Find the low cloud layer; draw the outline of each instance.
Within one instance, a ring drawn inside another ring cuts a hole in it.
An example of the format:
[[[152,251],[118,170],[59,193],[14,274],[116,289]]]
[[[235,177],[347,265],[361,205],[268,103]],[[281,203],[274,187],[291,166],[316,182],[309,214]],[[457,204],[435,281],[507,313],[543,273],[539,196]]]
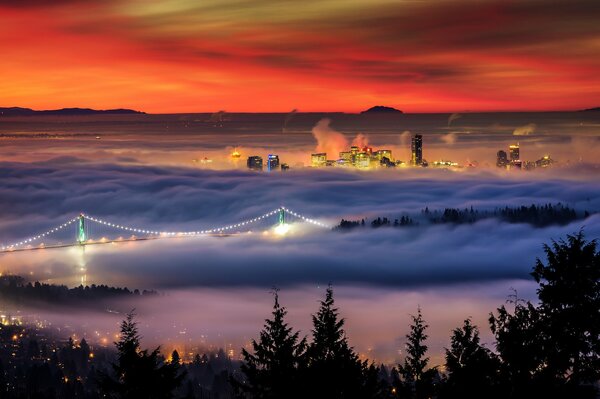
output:
[[[517,287],[521,297],[534,298],[534,288],[529,274],[536,256],[543,256],[542,244],[583,228],[589,238],[600,237],[600,215],[568,225],[542,228],[486,220],[470,225],[443,225],[396,229],[363,229],[344,233],[293,223],[290,237],[262,236],[261,229],[270,229],[276,220],[256,226],[254,233],[235,236],[171,239],[4,254],[0,255],[0,270],[54,283],[79,284],[105,284],[144,289],[155,288],[165,295],[137,303],[145,345],[160,344],[167,350],[198,342],[237,349],[256,335],[271,306],[270,287],[282,287],[282,302],[290,309],[290,321],[305,334],[310,331],[310,314],[315,311],[325,285],[333,282],[343,317],[347,317],[350,340],[362,354],[381,361],[396,361],[411,314],[420,304],[431,327],[430,347],[435,362],[442,355],[450,330],[471,315],[482,328],[484,342],[492,341],[485,325],[488,312],[503,302],[511,287]],[[355,219],[418,213],[422,208],[470,207],[490,209],[498,206],[561,202],[580,210],[600,211],[600,185],[595,174],[575,178],[557,169],[555,176],[534,173],[509,176],[487,172],[451,173],[447,171],[419,169],[358,173],[333,169],[311,170],[293,169],[286,173],[259,173],[148,166],[99,164],[69,156],[36,163],[0,162],[0,242],[10,242],[49,228],[83,212],[117,223],[162,230],[197,230],[251,218],[281,205],[333,225],[343,218]],[[60,313],[35,308],[56,326],[70,325],[79,335],[87,332],[93,342],[99,330],[111,340],[122,314]],[[121,234],[91,225],[92,238]],[[74,227],[61,238],[73,242]],[[128,309],[129,302],[115,304],[114,309]]]
[[[11,242],[47,229],[82,212],[117,223],[161,230],[189,231],[210,228],[251,218],[282,205],[333,225],[343,218],[397,217],[405,213],[416,214],[426,206],[430,209],[473,206],[481,209],[537,203],[561,202],[580,210],[600,211],[600,185],[595,181],[553,179],[533,174],[528,177],[509,178],[489,173],[451,173],[436,170],[390,171],[375,173],[356,173],[334,170],[299,170],[286,173],[260,173],[91,164],[69,157],[38,164],[3,163],[0,168],[4,177],[0,193],[0,232],[2,242]],[[58,250],[6,255],[1,260],[4,270],[32,272],[39,278],[65,278],[73,273],[73,265],[84,262],[89,274],[99,282],[150,288],[205,286],[288,286],[330,282],[395,287],[406,287],[526,278],[536,256],[541,255],[541,244],[584,227],[591,237],[600,236],[600,221],[596,215],[584,221],[561,227],[536,228],[526,225],[510,225],[491,220],[463,226],[424,226],[402,229],[371,229],[342,233],[295,225],[295,233],[282,240],[255,234],[230,237],[169,240],[88,248],[84,261],[74,252]],[[115,237],[120,234],[98,228],[93,233]],[[74,229],[62,239],[73,242]],[[258,225],[255,231],[269,228],[269,224]]]

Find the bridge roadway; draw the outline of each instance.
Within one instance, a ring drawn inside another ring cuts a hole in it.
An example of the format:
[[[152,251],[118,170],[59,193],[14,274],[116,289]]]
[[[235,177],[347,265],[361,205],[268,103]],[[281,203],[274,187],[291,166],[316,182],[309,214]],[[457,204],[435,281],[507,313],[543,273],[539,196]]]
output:
[[[241,234],[245,234],[249,232],[241,232],[236,230],[242,229],[246,226],[277,215],[278,223],[276,230],[277,234],[285,234],[288,227],[285,215],[288,214],[304,222],[325,228],[329,227],[316,220],[304,216],[284,207],[280,207],[255,218],[228,225],[200,231],[186,231],[174,232],[150,230],[110,222],[81,213],[78,217],[73,218],[60,225],[46,231],[12,244],[0,247],[0,253],[19,252],[45,249],[107,244],[137,241],[143,241],[170,238],[198,237],[202,236],[225,237]],[[86,221],[106,227],[133,234],[129,238],[93,240],[89,239]],[[76,241],[72,243],[58,243],[46,245],[40,244],[34,246],[33,243],[46,239],[73,224],[76,226]]]
[[[186,236],[182,235],[180,236],[162,236],[140,237],[135,237],[115,239],[106,239],[95,241],[90,240],[82,243],[67,243],[63,244],[61,243],[49,245],[42,245],[0,250],[0,254],[5,253],[21,252],[51,249],[67,248],[72,247],[82,247],[98,245],[113,244],[117,244],[130,242],[149,241],[166,239],[199,238],[200,236]],[[219,237],[221,238],[240,235],[248,233],[235,232],[237,233],[215,233],[203,234],[202,236]]]

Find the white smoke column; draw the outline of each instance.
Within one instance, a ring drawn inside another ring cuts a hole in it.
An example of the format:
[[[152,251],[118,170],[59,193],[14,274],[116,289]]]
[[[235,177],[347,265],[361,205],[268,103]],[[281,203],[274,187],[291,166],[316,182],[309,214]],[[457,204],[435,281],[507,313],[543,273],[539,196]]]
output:
[[[457,137],[456,133],[449,133],[444,135],[443,136],[442,134],[441,139],[444,143],[448,145],[452,145],[457,141]]]
[[[360,133],[352,140],[352,145],[355,146],[359,147],[361,149],[369,146],[369,137],[361,133]]]
[[[534,133],[537,127],[535,123],[532,123],[518,127],[513,131],[513,135],[516,136],[526,136],[531,134]]]
[[[406,130],[400,134],[400,144],[403,146],[410,146],[412,133],[408,130]]]
[[[402,155],[403,157],[407,157],[405,161],[408,162],[409,159],[410,161],[411,155],[411,138],[412,134],[409,130],[405,130],[404,132],[400,134],[399,138],[400,142]]]
[[[298,111],[297,109],[294,109],[291,111],[286,115],[282,129],[282,133],[285,133],[288,123],[290,122]]]
[[[327,118],[323,118],[313,127],[312,132],[313,135],[317,141],[316,152],[326,152],[331,159],[337,159],[339,152],[348,150],[348,141],[344,135],[330,127],[331,120]]]
[[[448,119],[448,126],[450,126],[453,121],[462,117],[462,115],[457,113],[454,113],[450,115]]]

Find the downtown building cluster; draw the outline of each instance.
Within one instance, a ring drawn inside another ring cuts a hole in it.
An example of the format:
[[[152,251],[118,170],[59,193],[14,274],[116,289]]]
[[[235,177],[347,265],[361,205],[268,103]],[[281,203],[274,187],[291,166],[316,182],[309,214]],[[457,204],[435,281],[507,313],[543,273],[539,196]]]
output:
[[[339,151],[337,159],[328,159],[328,154],[325,152],[311,154],[311,161],[310,166],[314,168],[331,167],[353,168],[366,170],[384,167],[390,168],[407,166],[406,162],[399,160],[395,160],[391,150],[385,149],[373,150],[373,148],[368,146],[361,147],[357,146],[351,146],[349,151]],[[408,165],[415,167],[426,167],[430,166],[444,168],[458,167],[457,163],[452,161],[442,160],[429,163],[423,156],[423,136],[419,134],[415,134],[411,139],[411,158]],[[247,168],[251,170],[261,171],[266,167],[267,171],[281,170],[284,171],[289,169],[289,165],[285,163],[280,163],[279,156],[275,154],[269,154],[265,162],[262,156],[256,155],[249,156],[247,159]],[[231,157],[239,158],[240,153],[235,150]]]
[[[284,171],[289,169],[289,165],[286,163],[280,163],[279,156],[275,154],[269,154],[267,158],[266,166],[268,171],[280,170]],[[247,165],[248,169],[262,171],[263,169],[263,157],[255,155],[248,157],[247,161]]]
[[[343,167],[351,167],[361,169],[371,169],[381,167],[388,167],[405,166],[404,162],[399,160],[395,160],[390,149],[385,149],[373,150],[373,148],[368,146],[361,147],[352,145],[348,151],[339,152],[339,157],[334,160],[328,159],[328,153],[315,153],[311,154],[311,166],[317,168],[330,166]],[[427,166],[427,162],[423,158],[423,146],[422,135],[417,134],[412,138],[411,151],[411,166]]]
[[[394,159],[391,149],[380,149],[376,150],[368,146],[361,147],[352,145],[349,150],[339,152],[337,159],[329,159],[330,154],[323,152],[311,154],[310,166],[314,168],[332,167],[351,168],[366,170],[380,168],[407,167],[462,168],[458,163],[447,160],[429,162],[424,158],[423,145],[423,135],[415,134],[411,139],[411,156],[408,163]],[[520,144],[510,144],[507,151],[499,150],[496,155],[496,167],[510,170],[532,170],[538,168],[547,168],[556,162],[547,155],[535,161],[525,161],[521,159]],[[289,164],[281,163],[278,154],[269,154],[265,161],[262,156],[252,155],[247,158],[247,169],[261,171],[265,168],[269,171],[280,170],[284,171],[289,170]],[[236,150],[231,156],[238,159],[240,155]],[[471,167],[476,165],[470,163],[464,166]]]
[[[545,168],[550,166],[556,162],[547,155],[535,161],[523,161],[521,158],[519,143],[509,145],[508,152],[501,150],[497,151],[496,167],[511,170],[532,170],[536,168]]]

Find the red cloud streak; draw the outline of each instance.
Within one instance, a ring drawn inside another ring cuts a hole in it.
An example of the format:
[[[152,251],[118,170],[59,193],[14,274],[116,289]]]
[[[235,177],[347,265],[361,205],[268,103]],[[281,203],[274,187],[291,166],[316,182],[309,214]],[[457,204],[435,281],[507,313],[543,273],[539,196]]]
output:
[[[600,12],[595,0],[545,2],[529,0],[514,2],[505,0],[418,2],[360,1],[343,4],[336,2],[269,2],[265,0],[250,1],[243,9],[227,1],[200,6],[195,3],[128,0],[102,2],[63,0],[47,7],[43,1],[21,1],[18,6],[0,0],[0,90],[3,106],[17,105],[41,109],[76,106],[99,108],[126,107],[152,112],[200,112],[221,109],[252,112],[285,111],[296,107],[304,111],[358,111],[374,104],[392,105],[409,112],[431,112],[513,110],[564,110],[600,106]]]

